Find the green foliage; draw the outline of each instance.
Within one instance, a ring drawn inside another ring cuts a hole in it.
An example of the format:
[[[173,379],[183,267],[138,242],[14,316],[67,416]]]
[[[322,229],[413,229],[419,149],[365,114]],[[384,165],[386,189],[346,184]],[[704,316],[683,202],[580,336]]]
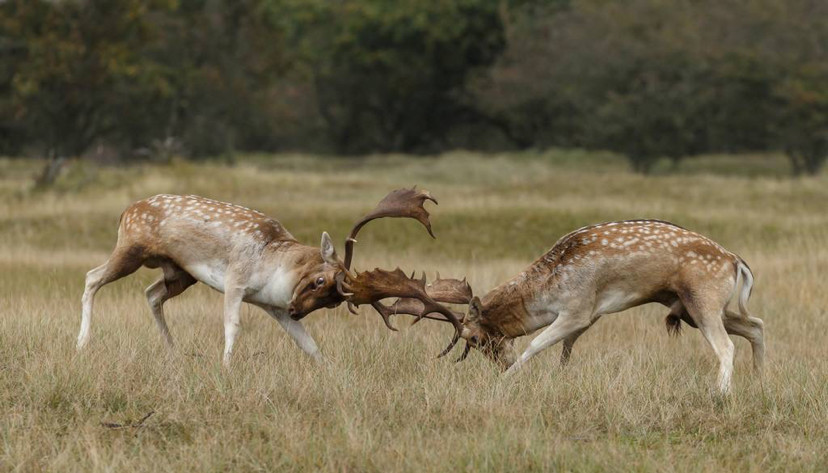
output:
[[[13,54],[3,63],[9,73],[4,74],[4,88],[11,96],[4,105],[12,110],[17,133],[23,132],[56,155],[75,155],[85,150],[97,140],[115,134],[119,131],[119,112],[131,107],[147,95],[162,93],[165,83],[139,51],[152,35],[148,17],[153,11],[169,7],[165,2],[132,0],[119,2],[103,0],[53,2],[13,0],[2,4],[2,36],[13,48]]]
[[[518,16],[506,55],[492,71],[491,81],[479,89],[490,113],[504,118],[506,134],[521,146],[578,146],[616,151],[627,156],[634,170],[647,173],[660,158],[680,159],[702,153],[786,149],[798,172],[816,173],[824,159],[827,116],[824,106],[826,89],[825,72],[815,65],[825,64],[828,26],[825,2],[805,1],[754,0],[747,2],[635,0],[621,4],[594,0],[580,0],[566,9],[532,6]]]
[[[817,173],[828,158],[828,90],[825,86],[828,81],[828,70],[823,63],[813,67],[798,71],[778,87],[777,92],[781,102],[777,133],[791,161],[795,174],[807,173],[813,175]]]
[[[0,5],[0,153],[76,156],[95,148],[98,156],[119,155],[123,159],[153,157],[164,161],[179,153],[193,157],[232,156],[233,152],[294,150],[346,154],[402,152],[424,154],[452,149],[571,148],[612,151],[626,156],[635,171],[646,173],[661,169],[657,163],[666,157],[676,167],[684,158],[704,154],[778,151],[787,154],[795,174],[817,174],[828,157],[828,4],[823,0],[632,0],[624,3],[601,0],[398,0],[56,0],[11,0]]]
[[[173,94],[165,104],[167,111],[163,116],[167,135],[180,138],[191,155],[199,157],[226,153],[238,147],[245,148],[253,147],[268,148],[273,147],[270,136],[278,123],[269,115],[268,100],[271,83],[279,78],[286,66],[284,35],[269,19],[265,12],[267,2],[259,0],[227,1],[186,0],[180,2],[172,12],[159,21],[161,28],[160,47],[152,51],[152,57],[168,71]]]
[[[293,35],[314,83],[317,103],[335,150],[344,153],[432,150],[446,141],[446,130],[464,119],[469,100],[464,85],[472,73],[494,61],[504,46],[503,28],[498,15],[496,2],[489,0],[464,0],[456,2],[424,0],[389,1],[383,0],[331,2],[322,0],[315,2],[299,2],[292,7]]]

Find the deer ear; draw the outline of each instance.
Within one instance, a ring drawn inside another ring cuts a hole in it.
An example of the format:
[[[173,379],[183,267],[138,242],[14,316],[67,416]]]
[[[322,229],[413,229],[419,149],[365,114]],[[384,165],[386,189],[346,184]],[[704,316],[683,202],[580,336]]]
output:
[[[329,264],[334,265],[340,264],[337,256],[335,247],[328,233],[323,231],[321,242],[321,255],[324,261]]]
[[[474,296],[469,303],[469,312],[468,312],[470,320],[477,320],[482,313],[482,304],[478,296]]]

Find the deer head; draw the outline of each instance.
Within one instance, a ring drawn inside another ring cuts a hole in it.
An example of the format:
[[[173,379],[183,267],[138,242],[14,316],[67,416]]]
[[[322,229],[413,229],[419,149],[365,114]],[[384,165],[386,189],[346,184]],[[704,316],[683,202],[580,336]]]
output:
[[[389,306],[376,302],[372,304],[386,322],[389,327],[393,329],[388,320],[391,315],[406,314],[416,316],[415,323],[424,318],[451,323],[455,328],[455,333],[450,343],[437,357],[442,357],[448,354],[460,340],[464,339],[466,343],[462,353],[456,362],[464,361],[470,353],[471,348],[476,348],[504,371],[515,362],[517,355],[514,346],[514,339],[504,335],[485,321],[483,305],[480,299],[472,294],[472,290],[466,280],[448,279],[440,279],[439,275],[431,284],[426,284],[425,275],[417,283],[418,288],[424,289],[426,295],[438,304],[430,306],[423,303],[423,298],[402,297]],[[444,311],[435,309],[441,307],[439,303],[456,304],[468,304],[468,313],[464,316],[453,311],[448,314]],[[398,273],[398,277],[404,276]]]
[[[345,300],[337,289],[337,275],[341,274],[346,271],[345,266],[338,256],[334,245],[327,232],[323,232],[321,241],[320,252],[321,258],[309,258],[299,263],[305,267],[299,271],[300,277],[295,289],[288,310],[290,317],[297,320],[322,307],[333,308]]]
[[[484,306],[479,298],[475,296],[469,302],[468,314],[464,320],[464,328],[459,337],[467,340],[463,355],[456,361],[463,361],[471,348],[476,348],[504,371],[514,364],[517,358],[517,353],[514,347],[514,339],[503,334],[495,327],[487,323],[484,311]],[[459,340],[456,336],[439,356],[443,356],[451,351]]]

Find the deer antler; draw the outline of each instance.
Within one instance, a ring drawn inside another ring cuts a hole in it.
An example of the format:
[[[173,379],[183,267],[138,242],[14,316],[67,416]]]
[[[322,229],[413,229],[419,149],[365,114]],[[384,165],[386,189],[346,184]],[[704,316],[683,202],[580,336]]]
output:
[[[346,269],[350,269],[353,255],[353,248],[357,235],[363,226],[373,220],[384,217],[399,218],[411,218],[420,222],[427,230],[430,236],[434,239],[428,212],[424,207],[425,200],[429,200],[437,204],[437,200],[427,191],[423,190],[417,191],[416,186],[409,189],[398,189],[391,192],[382,199],[373,211],[366,215],[356,223],[352,229],[348,238],[345,243],[345,250],[344,265]]]
[[[380,315],[389,329],[396,330],[390,322],[389,316],[398,313],[405,313],[417,316],[414,323],[424,318],[447,321],[453,324],[458,333],[463,331],[462,315],[456,314],[429,294],[425,278],[419,279],[409,278],[398,268],[393,271],[387,271],[378,268],[369,272],[358,273],[352,281],[344,282],[343,287],[352,295],[346,300],[353,305],[371,304]],[[449,280],[444,280],[433,293],[438,297],[449,302],[463,303],[465,291],[470,294],[471,290],[465,281],[454,283]],[[390,307],[383,305],[378,301],[391,297],[401,298]],[[450,288],[465,284],[465,288],[453,292]],[[431,314],[441,314],[441,318]]]
[[[467,304],[473,299],[473,292],[471,287],[465,278],[461,280],[448,278],[444,279],[440,278],[439,273],[437,273],[437,278],[431,283],[426,285],[426,291],[431,297],[440,302],[458,304]]]
[[[405,314],[412,315],[417,317],[412,324],[416,323],[424,318],[445,322],[452,322],[438,312],[427,312],[425,304],[420,299],[400,297],[391,306],[387,306],[378,301],[371,303],[372,307],[378,312],[391,330],[397,330],[389,322],[390,315]],[[431,283],[425,285],[425,293],[435,301],[440,303],[467,304],[473,296],[471,288],[465,279],[461,280],[453,279],[436,279]],[[463,321],[464,315],[453,312],[456,318]],[[423,274],[423,282],[425,279],[425,274]]]

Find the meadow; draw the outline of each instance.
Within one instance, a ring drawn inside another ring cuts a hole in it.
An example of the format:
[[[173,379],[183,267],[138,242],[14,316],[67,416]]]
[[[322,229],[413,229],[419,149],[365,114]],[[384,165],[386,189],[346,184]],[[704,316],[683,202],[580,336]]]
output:
[[[678,170],[658,169],[655,176],[632,175],[616,157],[552,151],[544,154],[488,155],[457,153],[427,158],[393,156],[341,159],[294,155],[247,156],[233,163],[145,165],[106,168],[76,161],[50,190],[33,189],[32,178],[42,163],[0,158],[0,471],[602,471],[828,471],[828,290],[828,175],[796,180],[779,174],[785,162],[776,158],[708,157],[685,163]],[[664,307],[647,306],[604,318],[578,341],[569,366],[559,368],[559,345],[538,355],[516,376],[506,380],[477,352],[460,364],[434,357],[451,337],[451,328],[428,320],[409,328],[405,317],[394,319],[401,332],[389,332],[368,306],[353,316],[344,307],[313,313],[304,320],[327,360],[316,366],[261,309],[245,307],[231,371],[221,368],[223,339],[221,295],[199,284],[164,306],[177,350],[166,352],[147,306],[143,290],[158,277],[158,270],[145,269],[103,288],[97,295],[90,347],[80,354],[75,349],[85,272],[105,261],[114,244],[119,215],[130,202],[158,193],[193,193],[256,208],[280,220],[301,242],[317,245],[324,230],[341,246],[351,224],[391,189],[416,184],[432,192],[441,204],[430,205],[435,241],[415,221],[378,221],[362,231],[355,258],[357,269],[397,267],[450,277],[467,277],[479,296],[530,264],[564,234],[585,224],[630,218],[662,218],[707,235],[744,258],[757,275],[750,310],[765,322],[768,365],[761,380],[751,373],[749,343],[737,337],[733,392],[724,400],[711,395],[717,367],[713,354],[698,331],[687,327],[679,338],[667,336]]]

